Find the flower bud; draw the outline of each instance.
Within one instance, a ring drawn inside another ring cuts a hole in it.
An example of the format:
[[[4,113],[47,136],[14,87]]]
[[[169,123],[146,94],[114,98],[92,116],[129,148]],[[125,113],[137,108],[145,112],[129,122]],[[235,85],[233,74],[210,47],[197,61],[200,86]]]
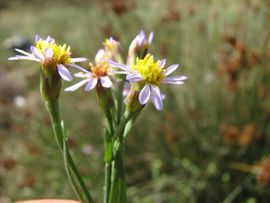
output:
[[[125,100],[126,106],[127,111],[131,113],[137,112],[138,111],[142,109],[145,105],[140,104],[138,97],[141,90],[143,86],[139,83],[134,83],[131,88]]]
[[[148,49],[152,42],[153,38],[153,32],[151,32],[147,38],[144,32],[142,30],[134,39],[131,43],[129,47],[128,62],[129,65],[133,65],[134,62],[137,57],[140,58],[144,58],[147,53]]]
[[[120,56],[121,59],[121,53],[120,55],[121,50],[120,47],[120,43],[112,38],[111,36],[108,40],[107,38],[103,43],[104,49],[104,58],[112,60],[118,60]]]
[[[59,74],[57,73],[56,68],[52,67],[48,67],[44,68],[46,70],[46,74],[44,71],[39,72],[41,73],[40,82],[40,88],[41,94],[44,100],[49,101],[53,101],[58,100],[61,89],[61,78]]]
[[[108,119],[112,119],[112,110],[114,106],[113,99],[112,95],[111,88],[104,88],[100,82],[101,81],[99,81],[96,86],[96,90],[98,103],[101,109],[104,113]]]

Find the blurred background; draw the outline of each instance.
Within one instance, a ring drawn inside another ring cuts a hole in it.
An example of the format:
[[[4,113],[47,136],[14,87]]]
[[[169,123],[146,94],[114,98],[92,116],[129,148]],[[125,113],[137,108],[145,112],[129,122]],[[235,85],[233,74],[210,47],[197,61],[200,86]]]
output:
[[[265,0],[189,0],[67,0],[54,1],[32,0],[0,0],[0,186],[0,203],[7,203],[19,200],[41,198],[75,198],[64,173],[63,162],[53,136],[49,118],[39,92],[39,66],[29,61],[11,62],[6,59],[14,54],[14,47],[28,49],[37,33],[44,38],[49,34],[60,43],[68,43],[72,48],[73,57],[83,56],[93,61],[97,49],[101,48],[105,38],[112,36],[120,41],[126,54],[130,42],[141,29],[148,33],[153,30],[155,35],[150,51],[159,58],[167,58],[168,65],[176,63],[182,64],[178,74],[186,74],[189,78],[184,86],[163,86],[162,92],[166,93],[165,106],[162,112],[156,111],[152,105],[148,105],[138,119],[127,141],[125,159],[129,200],[133,203],[211,203],[222,202],[265,203],[270,201],[270,53],[269,33],[270,29],[270,4]],[[89,188],[90,187],[97,202],[102,202],[103,172],[103,121],[93,92],[87,93],[81,89],[73,93],[61,93],[61,109],[70,139],[69,146]]]

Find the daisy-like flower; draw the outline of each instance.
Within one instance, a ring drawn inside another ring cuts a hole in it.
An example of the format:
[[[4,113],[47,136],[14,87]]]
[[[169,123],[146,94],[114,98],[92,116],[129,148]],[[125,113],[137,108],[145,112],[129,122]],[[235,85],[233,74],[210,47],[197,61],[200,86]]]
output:
[[[85,89],[85,91],[89,91],[95,88],[99,82],[101,86],[105,88],[109,88],[112,86],[112,82],[109,76],[111,74],[109,64],[103,60],[104,54],[103,49],[102,49],[97,52],[95,59],[96,65],[95,67],[92,63],[89,64],[90,70],[90,71],[84,69],[78,66],[76,67],[82,71],[77,73],[73,76],[80,78],[83,78],[83,80],[65,89],[65,91],[74,91],[86,84]]]
[[[161,84],[170,84],[179,85],[184,84],[184,80],[188,78],[185,76],[168,76],[178,68],[178,64],[175,64],[165,69],[164,68],[166,61],[165,59],[159,60],[155,62],[153,56],[149,54],[147,54],[144,59],[137,58],[135,64],[131,67],[127,65],[117,63],[113,61],[107,61],[112,66],[121,69],[120,73],[126,74],[126,79],[132,83],[137,83],[140,87],[140,91],[138,97],[140,104],[143,105],[150,101],[152,102],[157,110],[163,110],[163,97],[161,93],[159,88]]]
[[[31,47],[31,53],[29,53],[19,49],[14,49],[19,53],[23,55],[16,55],[15,57],[11,57],[7,60],[27,60],[34,61],[40,63],[43,73],[48,74],[51,72],[54,72],[53,68],[56,68],[58,73],[61,77],[64,80],[68,81],[72,80],[72,76],[67,67],[77,67],[74,63],[78,62],[82,62],[88,60],[85,58],[71,58],[70,56],[71,54],[69,45],[67,48],[66,44],[62,45],[56,44],[54,39],[49,36],[44,40],[38,36],[37,35],[35,39],[36,45]]]

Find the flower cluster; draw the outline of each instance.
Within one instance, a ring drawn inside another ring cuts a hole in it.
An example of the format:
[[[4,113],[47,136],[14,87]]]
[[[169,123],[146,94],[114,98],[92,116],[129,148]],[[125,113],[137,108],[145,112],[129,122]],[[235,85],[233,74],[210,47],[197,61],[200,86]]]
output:
[[[185,76],[169,76],[178,68],[178,64],[172,65],[165,69],[166,61],[165,59],[155,61],[153,56],[148,53],[142,58],[137,54],[139,49],[141,54],[147,50],[153,39],[153,32],[151,32],[148,39],[142,30],[133,40],[129,48],[129,57],[126,64],[119,63],[114,61],[120,50],[119,43],[111,38],[106,40],[103,44],[105,48],[98,51],[95,58],[96,66],[90,63],[90,71],[86,70],[75,74],[76,77],[84,78],[83,80],[76,84],[64,90],[69,91],[74,91],[86,83],[85,90],[88,91],[94,88],[99,82],[103,88],[110,88],[112,85],[113,74],[126,74],[125,80],[131,83],[131,89],[136,86],[139,91],[138,99],[140,104],[144,105],[151,100],[157,110],[163,110],[163,96],[160,91],[160,86],[163,84],[170,84],[179,85],[184,84],[184,80],[188,78]],[[129,58],[136,58],[133,62]]]
[[[152,42],[153,38],[153,31],[147,36],[142,30],[133,40],[130,45],[130,46],[126,65],[122,63],[120,44],[119,42],[112,38],[106,39],[103,45],[104,47],[97,52],[95,59],[95,65],[89,62],[89,67],[86,69],[75,64],[75,62],[82,62],[86,60],[85,58],[71,58],[70,46],[57,44],[53,38],[48,37],[44,40],[37,36],[36,37],[36,45],[31,47],[31,53],[28,53],[22,50],[16,49],[21,55],[9,58],[9,60],[31,60],[40,63],[42,72],[49,75],[52,69],[54,73],[57,72],[63,80],[70,81],[73,77],[67,67],[71,67],[76,68],[80,72],[75,73],[74,76],[83,80],[65,89],[67,92],[76,90],[85,84],[85,91],[89,91],[98,86],[102,88],[111,88],[115,85],[117,88],[117,83],[120,76],[116,75],[125,75],[124,80],[129,83],[130,88],[127,97],[131,94],[137,98],[132,98],[138,100],[139,104],[143,106],[150,101],[152,102],[157,110],[162,110],[164,97],[161,93],[160,88],[162,84],[170,84],[179,85],[183,84],[187,77],[182,75],[174,76],[169,76],[178,68],[178,64],[174,64],[165,69],[166,59],[159,60],[155,60],[153,55],[148,53],[148,49]],[[133,94],[133,90],[137,90],[138,94]]]

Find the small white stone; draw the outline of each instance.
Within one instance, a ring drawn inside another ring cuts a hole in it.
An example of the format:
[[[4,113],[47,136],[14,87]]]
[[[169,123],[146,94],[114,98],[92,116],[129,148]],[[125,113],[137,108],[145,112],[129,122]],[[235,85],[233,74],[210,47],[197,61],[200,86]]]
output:
[[[23,108],[26,104],[26,99],[21,95],[16,95],[14,99],[14,102],[15,106],[20,107],[18,108]]]

